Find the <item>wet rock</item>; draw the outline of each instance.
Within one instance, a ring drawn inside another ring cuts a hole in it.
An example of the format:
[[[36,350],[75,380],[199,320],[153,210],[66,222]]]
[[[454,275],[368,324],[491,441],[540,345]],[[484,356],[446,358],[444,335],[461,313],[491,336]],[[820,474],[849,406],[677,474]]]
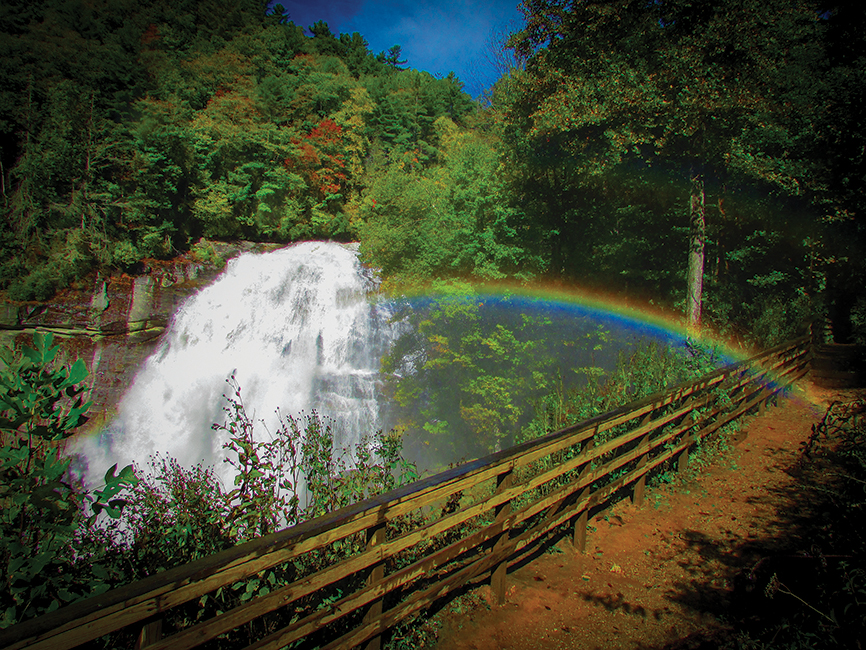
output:
[[[96,316],[100,315],[109,307],[110,303],[107,290],[107,284],[104,280],[100,282],[100,278],[97,278],[97,288],[95,291],[91,300],[91,308]]]
[[[164,329],[179,305],[187,298],[218,275],[224,265],[206,266],[198,261],[179,258],[167,262],[151,261],[141,266],[142,275],[134,276],[123,274],[108,276],[97,275],[90,282],[80,281],[78,289],[67,289],[60,292],[48,303],[17,303],[0,300],[0,334],[5,341],[29,344],[34,330],[49,331],[53,333],[65,360],[84,359],[90,372],[87,382],[91,387],[91,424],[108,420],[140,367],[155,348]],[[224,260],[247,250],[257,250],[254,244],[234,244],[218,243],[215,248]]]

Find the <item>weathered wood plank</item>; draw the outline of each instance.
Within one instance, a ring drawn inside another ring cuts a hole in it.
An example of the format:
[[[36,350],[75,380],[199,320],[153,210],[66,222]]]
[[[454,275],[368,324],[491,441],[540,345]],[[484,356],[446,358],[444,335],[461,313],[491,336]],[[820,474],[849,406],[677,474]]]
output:
[[[385,524],[381,523],[368,531],[367,538],[367,549],[373,549],[385,542]],[[363,619],[365,623],[371,622],[377,622],[381,617],[383,610],[383,599],[380,597],[370,603]],[[370,567],[370,573],[367,580],[367,585],[369,586],[381,581],[384,576],[384,563],[380,561]],[[377,635],[368,640],[365,646],[365,650],[380,650],[381,646],[381,636]]]

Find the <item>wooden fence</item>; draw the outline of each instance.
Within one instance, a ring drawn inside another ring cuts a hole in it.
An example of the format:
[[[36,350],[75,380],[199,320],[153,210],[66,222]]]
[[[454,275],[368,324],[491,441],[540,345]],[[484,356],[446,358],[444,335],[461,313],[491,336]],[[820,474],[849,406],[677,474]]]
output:
[[[460,466],[315,519],[71,605],[0,632],[0,646],[9,650],[26,647],[61,650],[115,633],[115,643],[157,650],[220,646],[258,649],[315,645],[323,648],[378,647],[383,634],[453,592],[488,579],[500,603],[504,598],[507,567],[542,542],[568,534],[581,551],[585,546],[588,518],[626,496],[641,505],[649,473],[682,469],[687,465],[690,450],[718,429],[762,405],[809,370],[810,338],[803,336],[748,360],[546,436]],[[218,593],[236,593],[247,585],[248,599],[234,598],[234,606],[197,622],[190,613],[206,611],[200,604]]]

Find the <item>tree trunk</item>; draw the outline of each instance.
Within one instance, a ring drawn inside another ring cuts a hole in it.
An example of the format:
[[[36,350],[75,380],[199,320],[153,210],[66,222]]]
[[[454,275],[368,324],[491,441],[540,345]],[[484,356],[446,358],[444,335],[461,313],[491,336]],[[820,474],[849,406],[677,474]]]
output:
[[[704,183],[702,175],[696,173],[691,180],[689,257],[687,283],[687,326],[690,333],[696,334],[700,331],[704,265],[705,231],[706,233]]]

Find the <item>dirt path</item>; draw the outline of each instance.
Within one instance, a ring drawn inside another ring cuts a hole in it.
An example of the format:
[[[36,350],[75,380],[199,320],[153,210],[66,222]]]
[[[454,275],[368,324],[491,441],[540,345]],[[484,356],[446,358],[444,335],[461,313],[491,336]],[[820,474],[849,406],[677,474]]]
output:
[[[597,530],[588,535],[586,553],[581,555],[565,539],[552,551],[509,573],[506,604],[490,607],[490,587],[484,587],[444,608],[438,650],[488,650],[657,648],[681,640],[697,630],[725,632],[723,613],[730,607],[749,607],[748,569],[783,539],[796,520],[797,480],[787,472],[797,463],[801,443],[809,438],[812,424],[819,421],[831,399],[838,399],[841,395],[807,384],[793,397],[746,421],[744,429],[734,436],[732,448],[698,475],[687,475],[676,484],[651,490],[641,510],[626,502],[591,523]]]

